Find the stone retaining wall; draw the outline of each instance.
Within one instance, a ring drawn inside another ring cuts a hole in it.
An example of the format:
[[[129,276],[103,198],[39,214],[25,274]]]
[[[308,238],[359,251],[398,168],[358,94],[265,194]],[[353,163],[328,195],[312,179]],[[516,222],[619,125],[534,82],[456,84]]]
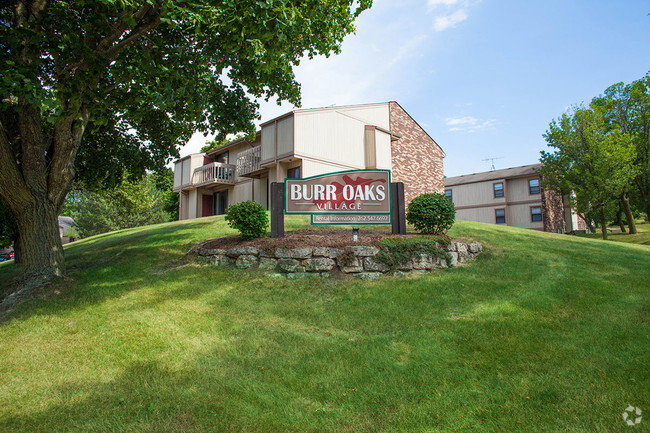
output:
[[[253,247],[243,247],[226,250],[222,249],[198,249],[198,255],[211,264],[220,266],[231,265],[241,269],[256,268],[292,278],[314,275],[328,277],[333,273],[350,274],[363,279],[374,279],[384,274],[396,274],[400,275],[410,272],[423,272],[457,266],[457,264],[471,260],[482,251],[482,245],[478,243],[470,243],[454,241],[447,246],[448,257],[423,254],[416,255],[392,270],[384,263],[374,257],[381,251],[375,246],[347,246],[343,248],[317,247],[261,249]]]

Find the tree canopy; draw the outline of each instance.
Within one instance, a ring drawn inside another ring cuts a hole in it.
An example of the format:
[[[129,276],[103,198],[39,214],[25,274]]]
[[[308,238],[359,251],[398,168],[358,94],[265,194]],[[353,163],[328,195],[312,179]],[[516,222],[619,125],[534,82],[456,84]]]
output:
[[[552,152],[542,152],[541,161],[544,165],[540,170],[548,186],[566,193],[574,193],[574,203],[581,215],[598,214],[605,239],[607,208],[617,203],[625,213],[631,233],[635,232],[634,219],[630,204],[630,196],[634,205],[648,213],[650,209],[650,153],[650,73],[643,78],[628,85],[618,83],[610,87],[601,95],[592,100],[589,107],[578,107],[551,122],[544,136]]]
[[[199,2],[110,0],[23,0],[11,4],[3,3],[0,16],[0,195],[15,216],[24,254],[23,273],[25,278],[48,279],[65,273],[56,220],[76,172],[89,184],[117,183],[124,170],[140,170],[163,165],[195,131],[215,133],[220,140],[228,134],[253,132],[253,120],[258,116],[256,99],[276,97],[299,105],[301,89],[292,72],[303,56],[338,53],[344,36],[353,31],[353,20],[372,3],[368,0],[307,0],[298,2],[286,0],[235,0]]]

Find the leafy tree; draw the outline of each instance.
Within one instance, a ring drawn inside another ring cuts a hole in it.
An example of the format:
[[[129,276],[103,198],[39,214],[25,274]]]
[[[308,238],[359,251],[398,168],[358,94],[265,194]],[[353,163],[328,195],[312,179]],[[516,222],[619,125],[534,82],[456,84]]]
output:
[[[371,4],[371,0],[307,0],[293,3],[287,0],[245,0],[182,2],[168,0],[134,1],[92,0],[50,1],[22,0],[0,5],[0,196],[14,214],[23,249],[23,281],[32,285],[65,273],[57,219],[77,170],[98,184],[119,181],[112,169],[134,165],[143,170],[149,164],[161,164],[178,155],[177,146],[187,141],[194,131],[217,133],[217,139],[239,132],[253,133],[252,120],[258,116],[255,98],[275,96],[299,105],[300,89],[292,70],[302,57],[338,52],[344,36],[353,31],[353,20]]]
[[[570,114],[564,114],[557,120],[553,120],[544,136],[549,146],[555,149],[552,153],[542,152],[541,161],[543,165],[540,170],[547,188],[559,190],[565,193],[575,191],[575,204],[578,212],[584,215],[598,213],[603,239],[607,238],[607,222],[608,206],[624,192],[636,175],[636,168],[634,164],[635,149],[630,135],[622,132],[617,128],[610,128],[603,116],[603,111],[583,108],[577,108]]]
[[[178,220],[179,206],[179,194],[173,192],[174,174],[172,168],[166,168],[151,174],[151,177],[155,187],[162,195],[163,209],[169,216],[169,221],[174,221]]]
[[[224,138],[222,139],[215,139],[206,143],[200,150],[200,152],[207,152],[225,145],[231,142],[232,141],[242,138],[242,135],[238,135],[233,139]]]
[[[156,175],[151,174],[139,180],[124,180],[116,189],[99,191],[83,190],[73,191],[69,194],[66,205],[64,207],[65,213],[73,218],[77,224],[76,230],[81,238],[116,230],[170,221],[170,215],[166,208],[168,205],[164,191],[157,188],[156,181],[159,180]]]
[[[596,109],[602,110],[606,122],[610,128],[618,128],[623,133],[631,135],[635,149],[635,158],[634,163],[637,169],[637,174],[629,188],[625,190],[620,198],[622,207],[630,228],[630,233],[636,233],[630,201],[650,217],[650,72],[646,76],[629,84],[619,83],[610,86],[601,96],[594,98],[591,105]]]

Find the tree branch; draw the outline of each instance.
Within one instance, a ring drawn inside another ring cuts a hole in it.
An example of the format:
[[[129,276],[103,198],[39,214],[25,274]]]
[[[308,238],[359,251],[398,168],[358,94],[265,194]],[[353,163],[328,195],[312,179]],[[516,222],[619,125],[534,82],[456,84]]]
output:
[[[28,204],[29,191],[21,173],[9,142],[7,132],[4,124],[0,122],[0,195],[7,203],[14,213],[18,210],[24,208]]]
[[[134,13],[133,18],[138,24],[122,38],[128,26],[122,17],[114,27],[114,31],[100,42],[95,52],[100,55],[109,59],[115,59],[122,52],[134,44],[141,37],[161,23],[160,18],[161,3],[158,3],[154,6],[148,5]]]
[[[48,183],[48,199],[60,209],[67,193],[71,182],[74,176],[74,160],[89,118],[89,113],[83,106],[78,116],[72,116],[72,115],[60,120],[55,126],[53,141],[53,146],[54,150],[49,172]]]

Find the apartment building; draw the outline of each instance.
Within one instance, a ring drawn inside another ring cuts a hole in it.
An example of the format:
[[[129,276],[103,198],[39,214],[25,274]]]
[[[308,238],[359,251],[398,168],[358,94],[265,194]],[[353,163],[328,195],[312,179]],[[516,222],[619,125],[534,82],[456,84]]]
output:
[[[456,219],[506,225],[546,231],[562,233],[585,229],[585,224],[571,208],[568,199],[553,191],[545,190],[540,181],[540,177],[536,170],[542,164],[534,164],[524,166],[467,175],[445,178],[445,194],[456,206]]]
[[[185,219],[222,214],[229,205],[252,199],[268,209],[270,182],[283,182],[285,178],[304,178],[337,171],[378,168],[392,170],[392,181],[405,183],[406,202],[423,193],[444,191],[443,160],[445,154],[441,148],[396,101],[372,104],[295,110],[263,123],[254,140],[238,139],[210,152],[189,155],[174,162],[174,191],[180,194],[179,219]]]

